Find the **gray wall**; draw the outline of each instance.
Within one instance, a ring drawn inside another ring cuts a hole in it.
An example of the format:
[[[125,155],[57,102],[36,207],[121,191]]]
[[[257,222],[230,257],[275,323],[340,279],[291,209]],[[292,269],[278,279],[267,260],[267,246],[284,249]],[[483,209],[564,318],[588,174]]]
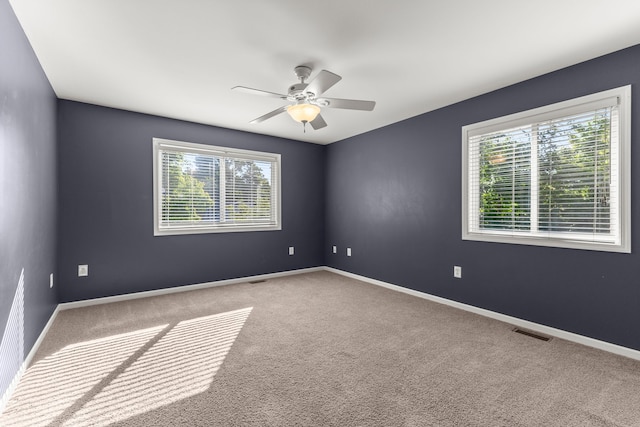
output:
[[[60,301],[63,302],[290,270],[323,265],[324,207],[324,147],[317,145],[202,125],[68,101],[58,101],[59,158],[60,178],[59,204],[61,212],[59,234],[58,268],[60,273]],[[282,171],[282,231],[224,233],[153,237],[152,175],[152,137],[277,153],[281,153]],[[89,264],[89,277],[77,277],[77,264]],[[288,256],[288,246],[295,246],[295,256]]]
[[[49,289],[49,273],[55,273],[56,204],[56,130],[55,126],[56,108],[55,96],[7,0],[0,0],[0,331],[7,344],[15,331],[7,330],[7,323],[22,269],[24,269],[24,356],[28,353],[55,308],[56,302],[55,288]],[[17,370],[15,365],[17,348],[4,348],[0,370],[0,397],[4,393]]]
[[[640,151],[637,146],[640,121],[640,46],[631,48],[487,94],[331,145],[327,148],[326,224],[325,255],[329,266],[524,319],[640,350],[640,254],[639,225],[634,225],[632,238],[633,254],[623,254],[465,241],[461,241],[461,126],[476,122],[628,84],[633,84],[632,125],[632,164],[640,165]],[[637,168],[632,169],[632,220],[638,219],[640,196]],[[454,279],[451,273],[454,265],[463,266],[463,279]],[[353,247],[353,257],[347,258],[345,254],[345,246]],[[330,254],[331,245],[338,245],[338,255]]]

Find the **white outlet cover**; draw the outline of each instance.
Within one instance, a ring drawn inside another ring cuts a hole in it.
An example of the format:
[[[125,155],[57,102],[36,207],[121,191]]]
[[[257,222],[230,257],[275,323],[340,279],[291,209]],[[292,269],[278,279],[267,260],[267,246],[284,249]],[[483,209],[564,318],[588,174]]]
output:
[[[289,255],[294,255],[294,247],[292,246],[290,247],[289,248]]]
[[[352,253],[351,248],[347,248],[346,251],[348,257],[350,257]]]
[[[453,273],[455,278],[461,278],[462,276],[462,267],[460,266],[454,266]]]
[[[88,276],[88,265],[78,265],[78,275],[79,277],[83,277]]]
[[[334,254],[337,253],[337,246],[333,246],[332,249],[332,251]]]
[[[49,278],[50,280],[50,288],[53,288],[54,282],[54,277],[53,273],[51,273]]]

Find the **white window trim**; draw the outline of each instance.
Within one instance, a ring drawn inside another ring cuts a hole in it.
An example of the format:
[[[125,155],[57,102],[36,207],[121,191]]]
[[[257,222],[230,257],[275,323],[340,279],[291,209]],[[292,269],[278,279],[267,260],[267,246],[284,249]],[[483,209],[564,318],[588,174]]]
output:
[[[625,86],[526,111],[473,124],[462,127],[462,240],[480,241],[591,250],[626,253],[631,253],[631,85]],[[620,227],[620,243],[600,242],[590,234],[591,241],[576,240],[577,235],[573,233],[556,233],[551,239],[546,232],[544,236],[521,235],[516,231],[485,230],[481,232],[470,232],[470,209],[475,204],[474,212],[478,212],[477,205],[478,201],[469,201],[469,138],[474,135],[487,133],[493,130],[506,129],[559,116],[569,116],[573,112],[584,110],[586,104],[605,103],[613,97],[618,97],[619,115],[619,144],[617,152],[617,161],[619,166],[618,205],[618,223]]]
[[[279,154],[201,144],[158,138],[153,138],[153,208],[154,236],[214,233],[265,231],[276,231],[282,229],[281,220],[281,155]],[[275,198],[273,205],[275,211],[273,215],[275,224],[264,225],[260,224],[242,225],[235,224],[231,225],[218,224],[214,225],[186,225],[179,227],[164,228],[159,226],[161,213],[161,189],[162,183],[159,178],[160,164],[160,148],[171,148],[177,151],[182,151],[190,153],[199,152],[204,154],[226,156],[235,156],[249,160],[259,160],[273,162],[277,165],[272,177],[273,194]]]

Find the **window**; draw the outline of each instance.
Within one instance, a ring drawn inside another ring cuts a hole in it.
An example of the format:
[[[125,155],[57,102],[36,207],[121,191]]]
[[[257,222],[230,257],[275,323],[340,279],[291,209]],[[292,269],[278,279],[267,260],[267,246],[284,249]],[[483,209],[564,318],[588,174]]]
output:
[[[280,230],[280,155],[153,138],[154,170],[154,235],[221,232]]]
[[[631,87],[627,86],[463,127],[463,240],[474,240],[630,253],[630,107]]]

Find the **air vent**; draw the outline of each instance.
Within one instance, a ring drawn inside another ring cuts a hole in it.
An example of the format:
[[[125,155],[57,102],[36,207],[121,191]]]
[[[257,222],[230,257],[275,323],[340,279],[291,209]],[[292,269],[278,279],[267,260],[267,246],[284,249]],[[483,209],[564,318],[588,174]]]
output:
[[[255,281],[250,281],[247,283],[254,284],[266,282],[266,280],[257,280]]]
[[[551,337],[546,336],[530,331],[521,329],[517,327],[513,329],[514,332],[534,338],[543,341],[550,341]]]

